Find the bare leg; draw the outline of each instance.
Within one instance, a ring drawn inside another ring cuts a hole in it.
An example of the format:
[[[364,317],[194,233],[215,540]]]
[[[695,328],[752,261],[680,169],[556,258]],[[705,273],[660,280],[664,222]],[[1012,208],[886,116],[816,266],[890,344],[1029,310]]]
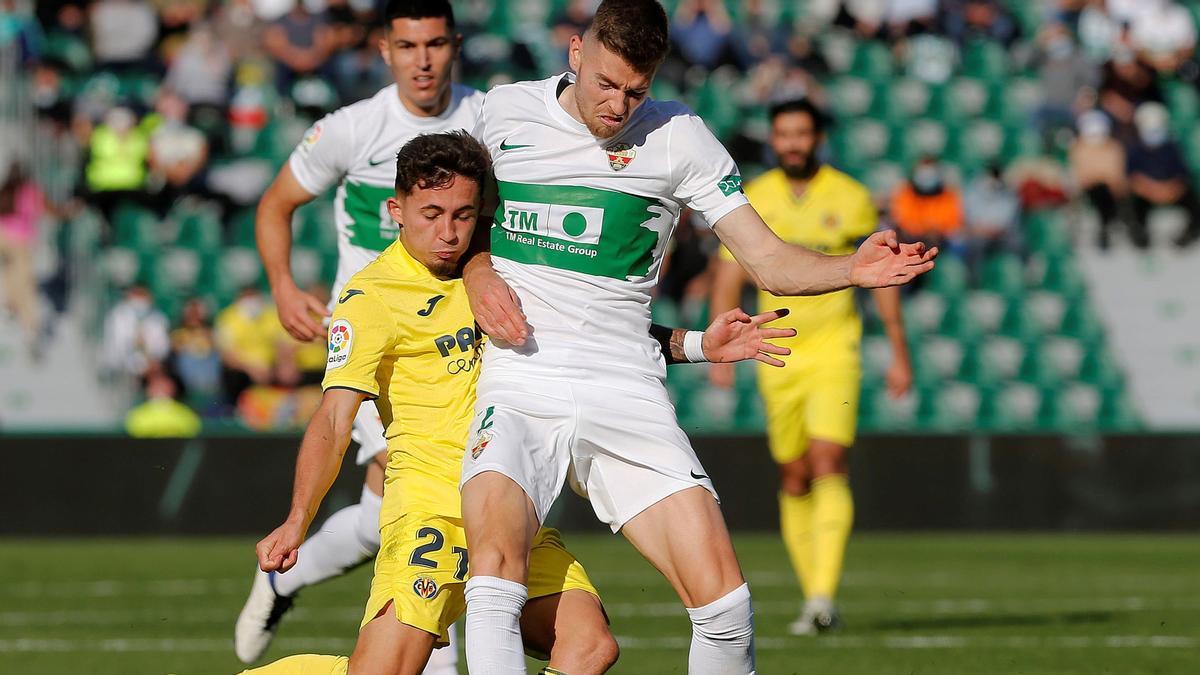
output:
[[[617,661],[619,648],[611,633],[599,600],[591,593],[575,589],[558,594],[532,599],[526,604],[521,619],[521,630],[525,644],[536,651],[550,655],[549,667],[570,675],[588,675],[604,673]]]
[[[398,621],[389,601],[376,617],[361,630],[353,653],[350,658],[348,675],[420,675],[432,652],[436,636]]]

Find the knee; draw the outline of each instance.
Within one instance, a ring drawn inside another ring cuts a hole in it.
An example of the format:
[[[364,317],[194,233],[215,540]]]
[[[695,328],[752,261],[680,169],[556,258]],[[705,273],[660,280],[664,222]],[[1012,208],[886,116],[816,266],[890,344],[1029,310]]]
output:
[[[810,482],[808,472],[801,459],[794,462],[779,465],[780,489],[785,494],[793,496],[801,496],[808,493],[810,488]]]
[[[715,643],[739,643],[751,641],[754,633],[753,610],[748,584],[743,584],[717,600],[703,607],[687,609],[693,628],[693,632],[698,638]]]
[[[472,576],[486,576],[497,577],[525,584],[527,576],[528,551],[520,551],[518,547],[505,545],[505,542],[478,542],[470,548],[469,559],[469,565]]]
[[[557,644],[551,656],[555,662],[564,664],[566,672],[575,675],[607,672],[619,658],[620,648],[614,637],[607,630],[596,632],[589,632],[573,637],[564,644]]]

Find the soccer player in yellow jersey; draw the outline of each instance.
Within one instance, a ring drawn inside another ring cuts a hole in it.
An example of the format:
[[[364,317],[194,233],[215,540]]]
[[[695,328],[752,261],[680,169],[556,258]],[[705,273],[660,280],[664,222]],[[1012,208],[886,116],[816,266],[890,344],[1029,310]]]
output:
[[[851,289],[819,296],[780,298],[761,293],[759,301],[790,308],[789,326],[797,329],[798,337],[785,341],[793,350],[784,369],[759,369],[758,382],[766,411],[769,448],[780,470],[781,488],[779,497],[782,535],[806,599],[801,616],[789,626],[792,633],[802,635],[834,628],[840,622],[834,603],[853,517],[853,504],[848,481],[847,451],[855,439],[861,375],[859,348],[862,328]],[[780,165],[747,185],[746,196],[769,227],[783,240],[832,255],[849,254],[877,228],[877,216],[866,187],[816,158],[824,128],[822,112],[806,99],[777,104],[770,109],[770,143]],[[886,374],[889,394],[899,397],[911,387],[912,373],[902,325],[899,289],[891,287],[872,290],[892,348],[894,358]],[[718,254],[712,296],[713,313],[738,305],[747,276],[726,249]],[[732,365],[714,363],[709,372],[713,383],[726,388],[733,383]]]
[[[464,585],[468,568],[468,552],[461,517],[458,483],[469,425],[485,430],[491,423],[486,414],[472,421],[480,337],[459,275],[459,258],[468,247],[480,206],[480,187],[490,165],[486,151],[464,131],[418,136],[403,147],[397,157],[396,197],[387,201],[388,214],[401,225],[399,239],[348,281],[336,303],[328,332],[328,354],[322,404],[308,426],[298,456],[291,512],[285,522],[256,546],[262,571],[284,573],[296,563],[300,546],[324,495],[338,473],[358,406],[374,398],[386,430],[388,456],[380,521],[381,547],[357,645],[351,657],[299,654],[250,672],[266,675],[345,673],[417,674],[435,647],[446,644],[448,627],[465,611]],[[528,650],[550,656],[545,673],[604,673],[616,660],[617,650],[596,592],[579,562],[565,549],[556,530],[540,528],[529,556],[530,601],[523,607],[522,628]],[[763,340],[794,335],[791,330],[760,327],[787,312],[770,312],[752,318],[737,309],[723,316],[699,338],[705,357],[715,361],[754,358],[783,365],[771,354],[786,355],[788,351]],[[656,336],[676,361],[684,361],[685,332],[655,328]],[[469,449],[476,454],[487,451],[485,439]]]

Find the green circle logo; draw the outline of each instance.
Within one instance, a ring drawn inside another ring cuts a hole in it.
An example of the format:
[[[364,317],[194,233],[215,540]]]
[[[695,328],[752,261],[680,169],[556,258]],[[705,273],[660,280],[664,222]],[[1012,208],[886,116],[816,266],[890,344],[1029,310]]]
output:
[[[568,236],[576,238],[585,233],[587,229],[587,220],[585,216],[578,212],[573,212],[566,215],[563,219],[562,226],[563,230]]]

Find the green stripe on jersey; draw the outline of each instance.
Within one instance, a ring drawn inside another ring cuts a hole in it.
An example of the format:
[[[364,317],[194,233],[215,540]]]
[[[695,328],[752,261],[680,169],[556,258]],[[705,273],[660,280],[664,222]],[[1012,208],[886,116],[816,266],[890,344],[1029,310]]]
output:
[[[645,276],[649,272],[660,237],[667,234],[673,221],[671,214],[659,201],[626,193],[579,186],[544,185],[498,181],[499,204],[491,237],[491,254],[522,263],[543,265],[593,275],[620,279]]]
[[[345,181],[345,210],[350,219],[349,230],[349,244],[363,248],[382,252],[398,237],[398,227],[387,212],[386,201],[395,195],[394,187],[383,187],[351,181]]]

